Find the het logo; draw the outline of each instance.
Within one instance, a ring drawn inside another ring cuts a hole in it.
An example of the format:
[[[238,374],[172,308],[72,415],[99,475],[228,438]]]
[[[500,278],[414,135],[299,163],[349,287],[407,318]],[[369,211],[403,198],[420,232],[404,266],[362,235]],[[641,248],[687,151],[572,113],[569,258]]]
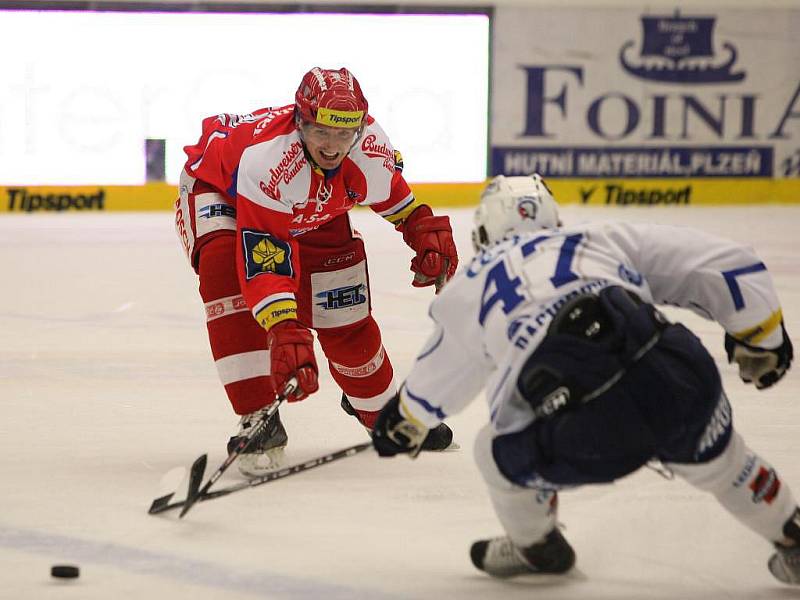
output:
[[[361,292],[366,287],[360,283],[355,285],[342,287],[321,292],[315,295],[322,301],[316,304],[326,310],[332,310],[352,307],[366,302],[366,296]]]
[[[227,217],[236,218],[236,211],[234,207],[230,205],[221,203],[216,204],[213,204],[202,207],[198,212],[198,217],[201,218],[208,219],[216,217]]]

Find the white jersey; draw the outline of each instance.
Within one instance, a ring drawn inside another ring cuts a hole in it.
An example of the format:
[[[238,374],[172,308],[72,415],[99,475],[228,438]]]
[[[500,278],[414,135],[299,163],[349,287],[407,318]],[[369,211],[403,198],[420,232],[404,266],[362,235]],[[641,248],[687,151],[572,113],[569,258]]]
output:
[[[719,323],[728,333],[757,347],[776,348],[782,341],[780,305],[767,269],[752,250],[734,242],[691,229],[648,224],[598,223],[526,234],[502,242],[476,255],[446,286],[431,304],[430,315],[437,325],[409,374],[402,392],[403,407],[429,428],[468,405],[485,385],[493,427],[499,435],[524,429],[533,420],[532,408],[513,393],[521,367],[543,339],[552,317],[567,300],[582,292],[594,292],[611,285],[623,286],[648,303],[680,306]]]

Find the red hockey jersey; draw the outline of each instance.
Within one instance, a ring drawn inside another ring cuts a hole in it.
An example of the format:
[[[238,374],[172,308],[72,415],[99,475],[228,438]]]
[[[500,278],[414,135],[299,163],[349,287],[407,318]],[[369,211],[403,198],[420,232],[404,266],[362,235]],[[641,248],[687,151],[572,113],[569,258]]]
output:
[[[185,168],[190,175],[213,186],[235,206],[237,225],[237,267],[242,293],[256,320],[266,328],[283,319],[296,317],[296,298],[299,270],[298,249],[302,244],[302,234],[317,228],[358,205],[367,206],[394,225],[410,214],[417,205],[399,167],[399,160],[388,138],[379,125],[370,116],[363,133],[338,169],[326,174],[308,159],[294,121],[294,105],[282,107],[261,109],[246,115],[222,114],[204,119],[202,135],[197,144],[183,148],[188,156]]]

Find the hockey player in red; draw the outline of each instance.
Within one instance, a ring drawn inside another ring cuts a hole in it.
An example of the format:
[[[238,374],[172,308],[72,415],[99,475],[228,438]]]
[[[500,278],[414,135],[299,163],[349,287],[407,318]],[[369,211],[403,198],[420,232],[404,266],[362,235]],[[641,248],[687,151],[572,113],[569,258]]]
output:
[[[299,401],[318,390],[318,372],[311,329],[315,330],[334,380],[343,390],[342,407],[370,430],[380,410],[397,392],[392,365],[382,344],[379,327],[371,315],[369,280],[363,242],[351,226],[348,211],[356,205],[367,206],[392,224],[415,253],[411,263],[414,287],[434,285],[437,291],[455,273],[458,258],[448,217],[434,216],[430,208],[416,200],[401,173],[402,161],[378,123],[368,113],[368,104],[355,77],[346,69],[332,70],[313,68],[303,77],[292,104],[241,115],[222,114],[204,119],[199,143],[185,148],[188,159],[180,178],[180,194],[176,204],[176,228],[193,267],[198,272],[212,353],[222,382],[235,412],[242,416],[238,435],[231,438],[229,447],[251,428],[292,376],[300,385],[290,401]],[[277,412],[264,432],[239,462],[242,473],[255,476],[278,466],[288,438]],[[426,449],[441,450],[450,445],[453,434],[444,423],[426,440]]]

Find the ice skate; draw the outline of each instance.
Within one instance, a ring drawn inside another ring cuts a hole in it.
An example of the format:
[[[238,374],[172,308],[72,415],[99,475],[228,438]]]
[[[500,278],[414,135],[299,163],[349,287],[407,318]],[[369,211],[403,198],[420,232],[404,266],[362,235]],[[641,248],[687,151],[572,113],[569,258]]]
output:
[[[237,464],[240,472],[247,477],[257,477],[279,468],[284,461],[284,450],[288,441],[287,433],[280,419],[279,413],[277,411],[269,420],[266,427],[255,438],[250,445],[239,457]],[[238,433],[229,440],[227,447],[229,454],[243,436],[247,436],[254,426],[255,427],[267,410],[266,408],[242,416],[239,424],[240,428]]]
[[[505,578],[529,574],[561,574],[571,569],[575,562],[575,553],[558,529],[553,529],[542,542],[524,548],[516,547],[508,536],[475,542],[471,547],[470,556],[475,567],[494,577]]]
[[[794,541],[794,545],[786,545],[779,543],[774,544],[776,551],[770,558],[768,562],[768,567],[773,576],[781,582],[792,585],[800,585],[800,508],[797,508],[793,514],[784,525],[783,532],[788,541]]]
[[[790,547],[779,544],[775,544],[776,552],[770,558],[768,562],[768,567],[773,576],[783,583],[797,586],[800,585],[800,546],[796,545]]]
[[[438,426],[430,430],[422,446],[422,450],[429,451],[435,451],[456,450],[461,447],[453,441],[453,433],[450,427],[444,423],[440,423]],[[353,407],[344,393],[341,400],[341,408],[348,414],[354,417],[361,422],[358,412]]]

